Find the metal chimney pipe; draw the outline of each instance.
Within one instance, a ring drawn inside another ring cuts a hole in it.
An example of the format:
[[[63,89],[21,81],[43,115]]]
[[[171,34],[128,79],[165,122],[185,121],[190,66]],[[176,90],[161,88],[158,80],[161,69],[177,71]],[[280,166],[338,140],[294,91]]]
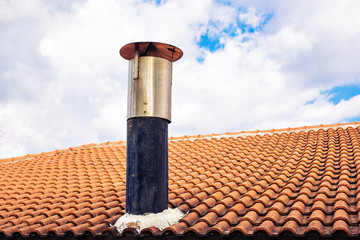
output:
[[[127,167],[126,190],[126,213],[130,214],[141,215],[147,213],[158,213],[168,208],[168,125],[171,121],[171,96],[172,74],[172,63],[182,57],[183,53],[179,48],[168,44],[153,42],[135,42],[123,46],[120,50],[120,55],[129,61],[128,96],[127,125]]]

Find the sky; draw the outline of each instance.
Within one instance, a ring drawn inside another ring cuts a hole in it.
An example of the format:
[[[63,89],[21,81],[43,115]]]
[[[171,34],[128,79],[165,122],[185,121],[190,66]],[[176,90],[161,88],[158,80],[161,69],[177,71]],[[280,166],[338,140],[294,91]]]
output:
[[[360,121],[360,0],[306,0],[300,1],[278,0],[202,0],[193,1],[173,0],[65,0],[61,1],[41,0],[0,0],[0,159],[108,141],[126,141],[126,122],[128,62],[119,55],[120,48],[128,43],[138,41],[152,41],[168,43],[179,47],[184,53],[183,57],[173,64],[172,121],[169,127],[169,136],[176,136],[260,130]]]

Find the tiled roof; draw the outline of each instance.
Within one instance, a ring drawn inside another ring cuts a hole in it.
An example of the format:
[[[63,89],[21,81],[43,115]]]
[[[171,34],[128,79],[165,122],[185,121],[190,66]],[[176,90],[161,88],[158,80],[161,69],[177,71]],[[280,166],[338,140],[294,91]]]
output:
[[[360,127],[358,123],[321,126],[265,131],[171,138],[169,142],[169,195],[170,207],[177,207],[188,214],[176,224],[161,231],[155,228],[144,229],[141,234],[154,236],[171,235],[179,236],[188,235],[236,235],[253,236],[259,234],[274,236],[290,235],[303,236],[318,234],[325,237],[340,234],[352,236],[360,236],[360,173]],[[122,235],[112,226],[125,210],[126,142],[113,142],[98,145],[94,144],[23,157],[0,160],[0,236],[13,237],[43,236]],[[121,234],[137,234],[128,229]]]

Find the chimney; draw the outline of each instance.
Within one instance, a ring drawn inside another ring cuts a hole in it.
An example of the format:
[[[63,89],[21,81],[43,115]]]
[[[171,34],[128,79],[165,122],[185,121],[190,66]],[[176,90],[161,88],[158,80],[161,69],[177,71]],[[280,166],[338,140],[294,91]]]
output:
[[[126,213],[133,215],[142,215],[150,213],[156,214],[168,209],[168,125],[171,121],[171,96],[172,74],[172,63],[182,57],[183,53],[179,48],[168,44],[153,42],[135,42],[123,46],[120,51],[120,55],[129,61],[128,96],[127,123],[127,167],[126,190]]]

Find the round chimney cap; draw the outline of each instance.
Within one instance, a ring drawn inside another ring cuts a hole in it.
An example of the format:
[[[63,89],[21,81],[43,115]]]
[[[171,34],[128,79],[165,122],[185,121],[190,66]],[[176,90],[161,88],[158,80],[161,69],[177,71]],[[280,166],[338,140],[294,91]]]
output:
[[[163,58],[168,60],[169,61],[174,62],[181,58],[183,54],[182,50],[178,48],[175,46],[168,44],[156,42],[135,42],[127,44],[120,49],[120,55],[124,58],[128,60],[132,60],[135,56],[135,50],[137,46],[139,52],[139,56],[151,56]]]

